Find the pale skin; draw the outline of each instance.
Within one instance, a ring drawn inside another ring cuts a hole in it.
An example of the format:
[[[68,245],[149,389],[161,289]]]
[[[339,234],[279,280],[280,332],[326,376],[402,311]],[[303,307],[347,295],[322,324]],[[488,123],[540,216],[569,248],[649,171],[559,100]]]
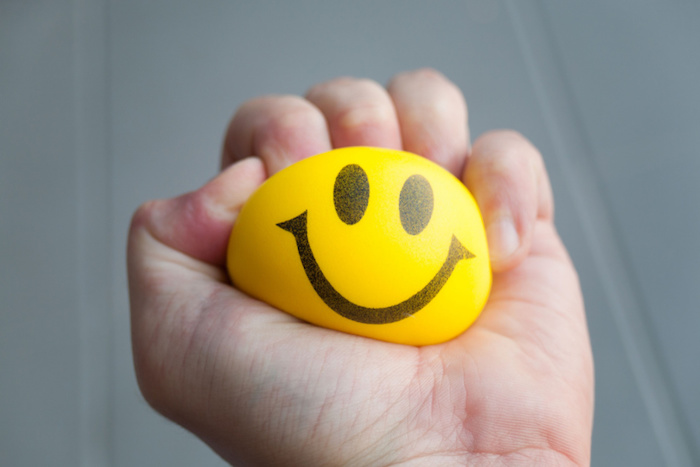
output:
[[[419,70],[396,75],[386,88],[370,80],[341,78],[313,86],[305,97],[267,96],[247,101],[234,115],[225,137],[220,174],[198,190],[176,198],[146,202],[134,215],[129,235],[128,262],[133,349],[136,372],[143,396],[157,411],[196,434],[226,460],[236,465],[367,465],[438,466],[461,465],[589,465],[593,409],[593,365],[583,303],[576,272],[554,226],[552,192],[541,154],[521,135],[511,131],[492,131],[470,143],[466,104],[458,87],[434,70]],[[479,319],[462,335],[444,344],[422,347],[391,344],[313,326],[245,295],[230,284],[225,268],[226,244],[237,214],[251,193],[269,176],[300,159],[338,147],[359,145],[405,149],[437,162],[461,179],[475,196],[484,217],[494,275],[491,296]]]

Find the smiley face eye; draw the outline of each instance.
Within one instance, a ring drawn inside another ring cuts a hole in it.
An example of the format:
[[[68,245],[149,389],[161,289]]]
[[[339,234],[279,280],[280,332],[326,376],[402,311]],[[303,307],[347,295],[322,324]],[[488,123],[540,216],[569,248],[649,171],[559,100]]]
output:
[[[433,193],[431,186],[427,179],[420,175],[416,174],[409,177],[405,182],[400,193],[399,202],[399,207],[401,222],[404,229],[409,235],[417,235],[426,227],[431,218],[434,204]]]
[[[352,225],[360,221],[364,214],[369,202],[369,184],[367,175],[363,169],[357,164],[351,164],[344,167],[339,173],[336,178],[334,186],[334,200],[335,208],[339,218],[348,225]]]

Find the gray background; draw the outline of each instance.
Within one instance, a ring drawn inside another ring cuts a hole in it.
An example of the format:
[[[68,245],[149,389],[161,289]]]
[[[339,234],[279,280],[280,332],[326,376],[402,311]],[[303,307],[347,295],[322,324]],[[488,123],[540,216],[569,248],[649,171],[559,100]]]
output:
[[[215,173],[222,135],[230,115],[242,101],[263,93],[303,93],[311,84],[339,75],[370,77],[384,83],[397,71],[431,65],[460,85],[468,101],[473,136],[492,128],[516,128],[534,141],[544,154],[555,188],[558,226],[575,260],[583,284],[596,364],[596,411],[593,446],[593,466],[700,466],[700,312],[700,250],[696,244],[700,231],[700,59],[700,3],[688,1],[430,1],[230,1],[0,0],[0,465],[174,466],[223,464],[202,442],[155,414],[138,394],[131,363],[124,252],[129,216],[142,201],[194,189]]]

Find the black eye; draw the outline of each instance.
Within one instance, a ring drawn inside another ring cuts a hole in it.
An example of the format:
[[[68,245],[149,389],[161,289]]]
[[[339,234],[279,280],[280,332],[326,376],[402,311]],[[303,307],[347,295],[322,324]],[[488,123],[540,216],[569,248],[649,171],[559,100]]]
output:
[[[341,170],[336,178],[334,188],[334,202],[336,211],[340,219],[346,224],[351,225],[360,221],[368,205],[369,197],[369,184],[367,176],[364,170],[359,165],[351,164],[346,166]]]
[[[422,231],[428,224],[432,214],[434,202],[433,197],[433,192],[430,184],[423,176],[415,174],[408,178],[404,184],[400,193],[399,203],[399,207],[401,222],[404,229],[409,235],[416,235]]]

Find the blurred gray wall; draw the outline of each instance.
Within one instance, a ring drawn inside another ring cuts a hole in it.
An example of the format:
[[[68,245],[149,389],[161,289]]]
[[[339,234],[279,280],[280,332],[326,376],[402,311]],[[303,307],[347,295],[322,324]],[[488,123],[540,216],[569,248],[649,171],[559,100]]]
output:
[[[558,226],[581,274],[596,362],[596,403],[593,466],[700,466],[700,307],[700,156],[700,59],[700,3],[687,1],[560,2],[555,0],[369,1],[227,1],[0,0],[0,466],[60,465],[64,466],[219,465],[223,463],[194,437],[155,414],[138,394],[131,363],[124,251],[130,213],[145,199],[170,196],[197,187],[215,173],[223,132],[232,113],[242,101],[263,93],[303,93],[311,84],[339,75],[356,75],[385,82],[397,71],[427,66],[438,68],[461,87],[468,101],[473,136],[491,128],[516,128],[541,148],[554,182]]]

